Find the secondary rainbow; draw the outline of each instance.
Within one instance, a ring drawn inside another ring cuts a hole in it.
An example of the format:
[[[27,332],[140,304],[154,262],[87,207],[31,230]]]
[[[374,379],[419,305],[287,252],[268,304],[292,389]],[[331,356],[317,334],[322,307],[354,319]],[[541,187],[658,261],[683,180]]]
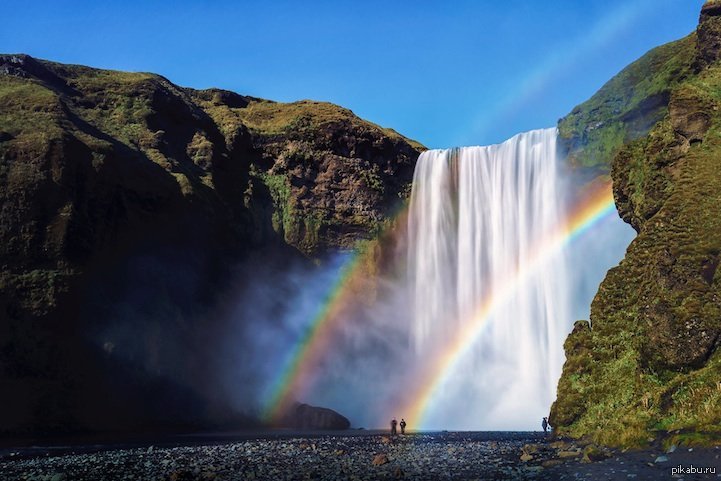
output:
[[[372,248],[356,251],[341,269],[341,273],[302,338],[297,344],[288,362],[273,384],[269,398],[265,405],[262,415],[264,421],[274,423],[311,383],[315,368],[332,345],[334,333],[335,320],[344,307],[353,302],[356,291],[354,288],[355,282],[364,282],[362,266],[367,265],[367,260],[376,253]],[[407,212],[407,208],[401,208],[391,217],[392,219],[377,237],[382,241],[396,234],[393,227],[402,222]]]
[[[315,364],[319,355],[327,349],[332,340],[332,320],[336,312],[343,303],[346,296],[347,287],[362,257],[361,253],[356,253],[342,266],[340,275],[303,337],[297,345],[286,368],[275,381],[270,399],[263,414],[264,419],[269,422],[276,421],[279,417],[294,400],[293,396],[309,379],[311,369]]]
[[[474,122],[473,127],[474,137],[499,121],[515,113],[531,100],[541,95],[551,83],[563,77],[571,66],[582,60],[595,57],[598,51],[611,42],[616,41],[620,34],[632,27],[636,21],[644,16],[644,14],[657,6],[653,0],[637,0],[633,2],[626,2],[613,9],[608,10],[591,26],[590,30],[581,32],[580,35],[546,55],[540,56],[532,67],[519,73],[517,83],[506,88],[507,95],[499,97],[497,105],[486,106],[478,109],[480,115]]]
[[[473,317],[464,323],[464,328],[460,329],[457,336],[428,360],[415,382],[418,389],[409,393],[404,404],[400,410],[392,409],[393,412],[401,412],[417,426],[423,427],[424,417],[435,396],[459,361],[477,341],[489,319],[498,308],[511,299],[513,294],[535,272],[542,266],[544,261],[598,222],[598,221],[616,211],[610,183],[600,183],[595,185],[560,227],[545,238],[537,247],[524,265],[497,284],[491,294],[481,302]]]

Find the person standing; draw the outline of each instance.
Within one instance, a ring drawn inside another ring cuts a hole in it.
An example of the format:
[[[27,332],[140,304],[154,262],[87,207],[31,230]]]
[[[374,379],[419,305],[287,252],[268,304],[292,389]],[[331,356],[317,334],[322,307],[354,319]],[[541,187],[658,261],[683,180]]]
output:
[[[396,435],[397,433],[397,421],[394,417],[391,421],[391,435]]]
[[[406,423],[404,419],[402,418],[399,425],[400,425],[401,433],[401,434],[405,434]]]
[[[546,433],[548,429],[549,423],[548,425],[548,421],[546,417],[543,417],[542,422],[542,426],[544,433]]]

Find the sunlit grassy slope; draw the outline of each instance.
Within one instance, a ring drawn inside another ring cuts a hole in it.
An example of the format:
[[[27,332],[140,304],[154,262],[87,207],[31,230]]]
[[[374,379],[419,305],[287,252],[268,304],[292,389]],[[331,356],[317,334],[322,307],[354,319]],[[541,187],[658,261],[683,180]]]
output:
[[[590,324],[580,320],[566,342],[566,362],[550,418],[559,433],[579,437],[586,436],[603,443],[620,446],[641,446],[661,437],[668,443],[713,443],[721,439],[721,268],[721,98],[721,68],[717,57],[709,56],[708,43],[697,49],[695,35],[653,51],[627,69],[590,100],[561,121],[562,132],[567,138],[586,131],[586,146],[579,144],[575,160],[584,165],[602,164],[611,155],[611,172],[619,214],[639,232],[619,266],[609,271],[592,304]],[[640,105],[651,91],[667,97],[665,105],[644,113],[648,121],[658,117],[648,133],[633,129],[619,116]],[[721,32],[721,17],[708,13],[699,27],[699,38],[708,39]],[[632,76],[643,81],[644,88],[634,87],[625,95],[608,95],[629,81]],[[610,128],[609,134],[589,132],[584,117],[600,128]],[[699,59],[698,51],[705,52],[705,58]]]

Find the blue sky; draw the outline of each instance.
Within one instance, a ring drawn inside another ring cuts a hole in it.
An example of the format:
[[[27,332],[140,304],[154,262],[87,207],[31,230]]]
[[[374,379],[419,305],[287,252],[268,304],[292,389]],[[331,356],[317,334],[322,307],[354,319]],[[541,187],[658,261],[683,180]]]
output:
[[[11,0],[3,2],[0,52],[23,53],[56,61],[125,70],[158,72],[179,85],[201,88],[213,86],[280,101],[306,99],[327,100],[349,108],[362,117],[396,130],[433,148],[494,143],[521,131],[551,126],[574,106],[591,96],[603,83],[650,48],[684,36],[695,28],[702,0],[685,0],[423,1],[240,1],[172,2],[144,1],[92,2]]]

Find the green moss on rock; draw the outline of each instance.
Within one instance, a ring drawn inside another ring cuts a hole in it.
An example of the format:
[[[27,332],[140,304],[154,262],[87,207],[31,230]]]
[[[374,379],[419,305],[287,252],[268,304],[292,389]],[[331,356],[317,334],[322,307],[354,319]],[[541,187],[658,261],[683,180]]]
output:
[[[686,38],[655,48],[620,72],[587,101],[573,109],[571,113],[560,120],[558,125],[561,142],[568,152],[568,158],[572,165],[608,172],[612,159],[625,143],[646,135],[653,126],[666,115],[670,92],[691,73],[697,36],[693,33]]]
[[[620,264],[608,272],[592,304],[590,328],[577,326],[566,342],[566,361],[550,419],[558,433],[577,437],[588,436],[601,443],[626,447],[643,445],[660,436],[678,442],[707,443],[721,440],[721,349],[721,278],[718,267],[721,260],[721,117],[721,66],[715,63],[687,77],[682,83],[672,83],[665,115],[648,134],[621,147],[612,164],[614,194],[620,215],[639,232]],[[690,66],[694,57],[683,63]]]

